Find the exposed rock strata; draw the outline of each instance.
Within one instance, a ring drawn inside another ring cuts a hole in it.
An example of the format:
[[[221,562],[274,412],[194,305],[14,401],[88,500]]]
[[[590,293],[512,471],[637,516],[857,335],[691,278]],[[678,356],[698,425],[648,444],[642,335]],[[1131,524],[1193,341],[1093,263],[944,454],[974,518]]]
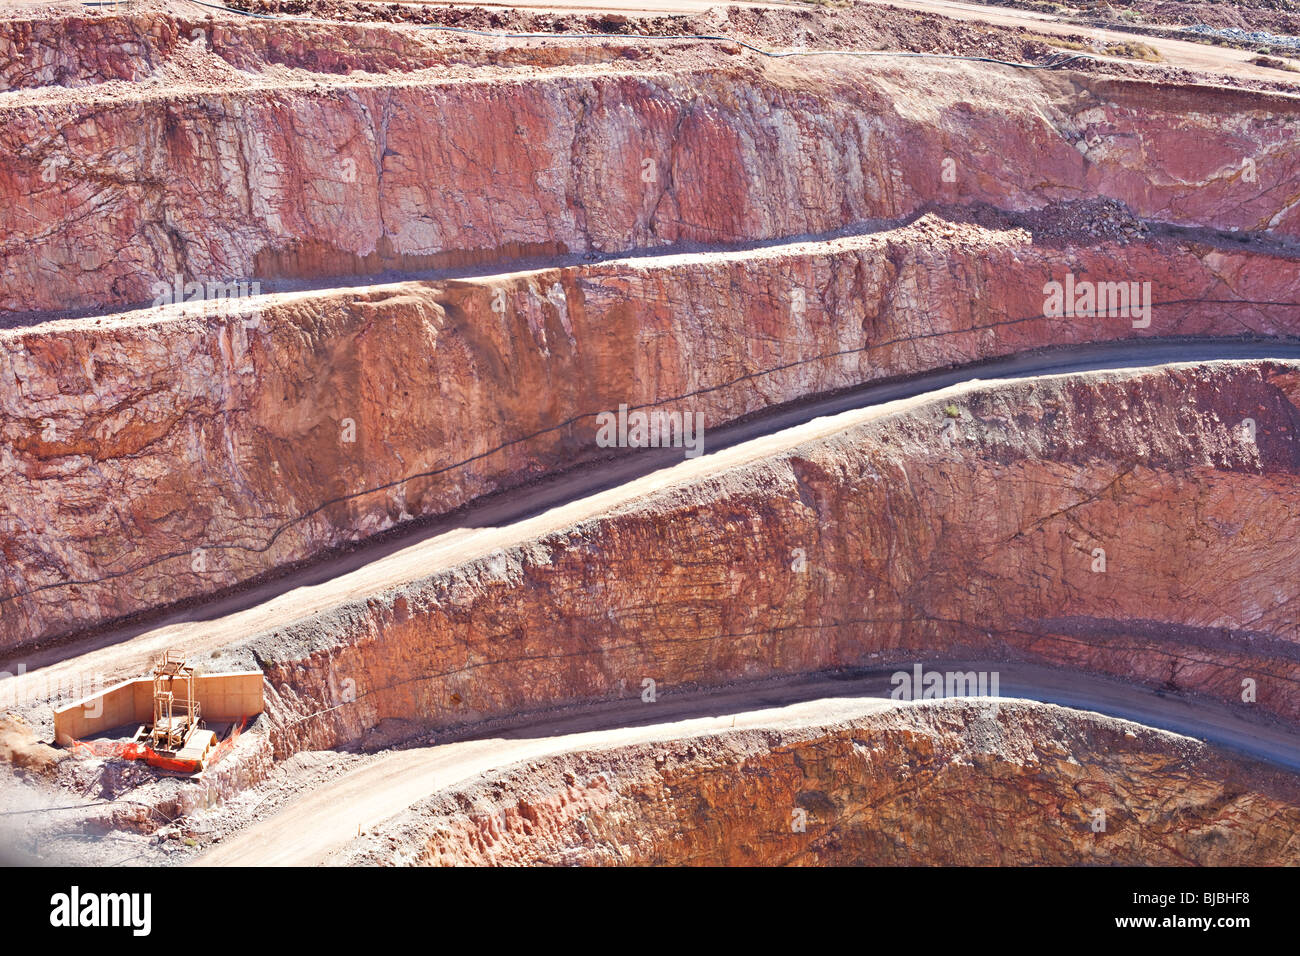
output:
[[[351,604],[252,641],[268,675],[281,728],[276,752],[334,746],[386,718],[417,719],[437,727],[569,703],[639,695],[647,677],[662,687],[706,685],[889,661],[934,658],[1034,659],[1201,694],[1290,719],[1300,718],[1300,639],[1296,619],[1300,492],[1300,366],[1267,362],[1227,363],[1046,378],[978,388],[848,428],[694,482],[683,482],[599,517]],[[343,678],[354,682],[356,700],[340,703],[334,689]],[[1256,701],[1242,703],[1246,679],[1254,681]],[[1240,425],[1249,416],[1257,423],[1253,442]]]
[[[685,243],[720,244],[822,233],[867,220],[904,218],[935,202],[986,202],[1009,209],[1030,209],[1054,200],[1108,195],[1141,216],[1173,223],[1294,236],[1300,233],[1300,198],[1294,145],[1300,135],[1300,105],[1285,97],[1016,70],[952,61],[829,59],[758,61],[730,57],[725,67],[619,64],[544,70],[514,78],[384,80],[375,73],[243,90],[212,82],[173,93],[141,86],[94,102],[42,90],[19,94],[0,109],[0,149],[11,159],[0,172],[0,226],[0,313],[75,310],[151,302],[156,282],[373,274],[381,271],[508,263],[531,255],[626,251]]]
[[[1300,788],[1294,776],[1220,754],[1194,740],[1082,712],[1016,701],[994,705],[949,700],[879,711],[823,726],[736,732],[556,757],[499,771],[424,801],[335,854],[334,864],[538,865],[1294,865],[1300,862]]]
[[[1167,239],[1095,247],[1035,245],[1023,228],[989,229],[928,216],[910,226],[857,236],[710,256],[655,257],[473,280],[423,282],[263,297],[249,314],[141,312],[110,323],[78,321],[0,333],[0,377],[18,386],[1,392],[0,541],[6,560],[0,575],[0,646],[12,646],[225,587],[415,517],[443,513],[487,493],[608,453],[595,445],[596,413],[627,403],[701,414],[708,429],[774,405],[859,384],[1043,347],[1149,336],[1298,336],[1300,271],[1291,257]],[[1043,287],[1072,273],[1098,281],[1148,281],[1153,304],[1149,329],[1126,317],[1045,318]]]

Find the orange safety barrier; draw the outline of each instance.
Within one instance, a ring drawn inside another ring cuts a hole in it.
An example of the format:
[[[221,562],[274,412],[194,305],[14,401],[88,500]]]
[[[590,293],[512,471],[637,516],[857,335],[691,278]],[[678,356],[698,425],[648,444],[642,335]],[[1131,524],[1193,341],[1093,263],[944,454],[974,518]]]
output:
[[[149,765],[161,769],[184,773],[193,773],[202,768],[197,761],[185,761],[164,757],[151,750],[145,758]]]
[[[142,759],[152,752],[146,745],[132,742],[91,741],[87,742],[73,740],[68,747],[75,757],[117,757],[125,759]]]
[[[214,765],[227,753],[234,747],[247,721],[246,716],[240,720],[238,725],[233,728],[231,734],[224,740],[219,743],[209,763],[209,766]]]

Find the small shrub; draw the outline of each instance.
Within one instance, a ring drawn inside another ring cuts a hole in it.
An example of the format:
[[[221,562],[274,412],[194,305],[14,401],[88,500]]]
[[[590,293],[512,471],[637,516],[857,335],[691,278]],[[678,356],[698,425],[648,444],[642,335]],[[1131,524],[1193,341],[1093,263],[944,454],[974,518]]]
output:
[[[1108,44],[1105,49],[1107,53],[1113,56],[1123,57],[1141,60],[1149,62],[1156,62],[1161,61],[1162,57],[1158,50],[1146,44],[1135,42]]]

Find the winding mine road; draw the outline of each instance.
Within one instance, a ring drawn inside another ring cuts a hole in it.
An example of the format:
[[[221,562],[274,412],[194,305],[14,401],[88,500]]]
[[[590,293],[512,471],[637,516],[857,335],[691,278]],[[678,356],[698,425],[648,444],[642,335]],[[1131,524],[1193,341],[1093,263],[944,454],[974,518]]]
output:
[[[198,865],[320,865],[350,840],[423,799],[492,769],[569,752],[600,750],[640,743],[669,741],[743,729],[785,729],[833,724],[876,709],[914,705],[889,699],[891,669],[855,674],[850,680],[818,677],[676,696],[664,694],[652,705],[635,698],[592,708],[582,714],[523,722],[496,735],[389,752],[372,762],[287,804],[277,813],[242,830],[196,859]],[[1148,688],[1073,672],[1023,664],[964,662],[930,662],[926,669],[999,672],[1001,699],[1022,699],[1073,707],[1195,738],[1300,772],[1300,736],[1269,723],[1251,720],[1240,710],[1216,703],[1168,696]]]
[[[0,671],[27,671],[0,679],[0,703],[41,710],[65,688],[135,676],[164,648],[181,648],[198,659],[266,632],[628,505],[660,490],[734,468],[873,419],[909,412],[924,403],[952,400],[1000,381],[1059,375],[1085,375],[1179,363],[1267,359],[1300,361],[1300,342],[1144,339],[1037,351],[967,367],[932,371],[781,406],[706,432],[704,456],[683,461],[680,449],[649,449],[625,453],[478,500],[451,516],[417,524],[215,599],[164,609],[141,621],[6,655]],[[789,729],[834,724],[877,710],[917,706],[889,698],[891,667],[834,676],[823,674],[676,694],[668,687],[652,705],[637,697],[558,712],[520,715],[435,744],[389,750],[283,804],[190,861],[201,866],[326,864],[361,831],[370,830],[420,801],[495,769],[561,754],[693,738],[743,729]],[[928,661],[927,669],[999,672],[1002,697],[1074,708],[1197,739],[1254,760],[1300,773],[1300,732],[1257,714],[1249,707],[1168,695],[1149,687],[1072,671],[1018,663]],[[1293,76],[1251,64],[1254,53],[1079,25],[1038,13],[945,0],[868,0],[916,12],[1051,35],[1079,35],[1100,43],[1140,42],[1160,51],[1160,66],[1294,84]],[[699,13],[713,0],[593,0],[591,8],[555,5],[555,0],[519,0],[505,7]],[[777,1],[743,6],[787,6]]]
[[[1062,36],[1083,37],[1100,45],[1138,43],[1156,49],[1161,55],[1160,62],[1146,65],[1174,67],[1205,73],[1300,85],[1298,74],[1252,64],[1257,54],[1251,50],[1217,46],[1193,41],[1152,36],[1126,31],[1081,25],[1045,13],[952,0],[862,0],[880,6],[888,6],[965,21],[978,22],[1035,33]],[[1082,51],[1102,59],[1124,62],[1136,62],[1091,51]]]
[[[682,461],[681,449],[642,449],[479,500],[455,515],[408,529],[218,599],[165,611],[147,621],[0,658],[0,691],[0,703],[34,705],[60,695],[58,690],[138,676],[163,649],[183,648],[194,658],[241,643],[251,636],[486,555],[636,501],[656,491],[749,462],[872,419],[903,412],[930,400],[959,399],[963,393],[1010,379],[1156,366],[1170,363],[1273,358],[1300,361],[1300,342],[1251,342],[1212,340],[1165,341],[1152,339],[1040,350],[978,365],[916,374],[905,380],[870,384],[838,394],[767,410],[748,420],[708,430],[702,456]]]
[[[39,652],[45,666],[0,682],[0,701],[15,693],[28,701],[73,675],[134,676],[163,647],[182,647],[195,656],[243,642],[252,635],[513,545],[637,500],[658,490],[759,459],[874,418],[905,412],[924,402],[952,399],[1000,380],[1196,362],[1266,359],[1300,360],[1300,342],[1144,340],[1040,351],[965,368],[936,371],[783,407],[707,433],[705,455],[683,461],[681,449],[648,449],[631,453],[481,501],[458,515],[369,545],[208,604],[170,611],[163,621],[71,642]],[[649,710],[639,699],[594,706],[579,714],[533,715],[501,734],[388,752],[355,771],[308,793],[198,858],[203,865],[322,863],[349,840],[425,797],[493,768],[570,750],[601,748],[776,724],[832,722],[874,707],[909,706],[888,699],[888,673],[880,672],[841,681],[822,676],[663,698]],[[1141,686],[1027,665],[1002,664],[939,669],[998,669],[1002,695],[1076,707],[1187,735],[1290,769],[1300,771],[1300,738],[1239,708],[1171,697]]]
[[[1041,35],[1077,38],[1082,37],[1099,45],[1137,43],[1156,49],[1162,58],[1157,64],[1111,56],[1097,51],[1082,51],[1099,59],[1189,70],[1201,73],[1251,79],[1300,87],[1300,75],[1251,63],[1258,56],[1254,51],[1074,23],[1047,13],[954,0],[860,0],[862,2]],[[606,13],[656,16],[701,14],[718,7],[745,7],[808,10],[808,2],[797,0],[580,0],[574,4],[551,0],[480,0],[475,6],[553,13]],[[80,0],[9,0],[5,5],[14,9],[55,7],[70,10],[84,10]],[[411,5],[464,7],[463,0],[400,0]],[[220,5],[223,0],[203,0]]]
[[[860,0],[866,3],[1042,35],[1085,39],[1099,45],[1137,43],[1156,49],[1162,58],[1156,64],[1111,56],[1098,51],[1081,51],[1099,59],[1171,68],[1300,86],[1298,74],[1252,64],[1257,55],[1254,51],[1079,24],[1042,12],[949,0]],[[488,0],[477,5],[557,13],[592,12],[637,15],[700,14],[713,7],[728,6],[807,9],[807,3],[796,0],[735,0],[585,0],[575,5],[549,0]],[[403,0],[421,5],[442,6],[458,5],[460,0]]]

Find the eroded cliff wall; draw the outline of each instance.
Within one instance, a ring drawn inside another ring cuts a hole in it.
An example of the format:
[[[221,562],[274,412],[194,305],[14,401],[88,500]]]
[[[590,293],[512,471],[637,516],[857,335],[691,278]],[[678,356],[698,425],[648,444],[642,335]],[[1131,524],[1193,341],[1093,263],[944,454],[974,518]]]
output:
[[[1295,601],[1300,368],[1288,363],[1242,362],[1103,372],[967,387],[940,399],[824,426],[826,434],[786,449],[759,448],[749,462],[679,480],[593,517],[254,639],[250,646],[268,673],[282,752],[337,744],[390,717],[442,726],[583,701],[637,696],[646,679],[677,688],[930,657],[1037,660],[1201,694],[1293,720],[1300,712]],[[1242,703],[1246,679],[1256,687],[1254,703]],[[345,678],[354,692],[341,700],[336,689]]]
[[[874,711],[824,725],[723,733],[555,757],[508,768],[437,794],[350,844],[330,862],[342,864],[524,865],[1295,865],[1300,859],[1294,832],[1300,821],[1300,789],[1291,775],[1217,753],[1195,740],[1079,711],[1023,702],[943,701]]]

